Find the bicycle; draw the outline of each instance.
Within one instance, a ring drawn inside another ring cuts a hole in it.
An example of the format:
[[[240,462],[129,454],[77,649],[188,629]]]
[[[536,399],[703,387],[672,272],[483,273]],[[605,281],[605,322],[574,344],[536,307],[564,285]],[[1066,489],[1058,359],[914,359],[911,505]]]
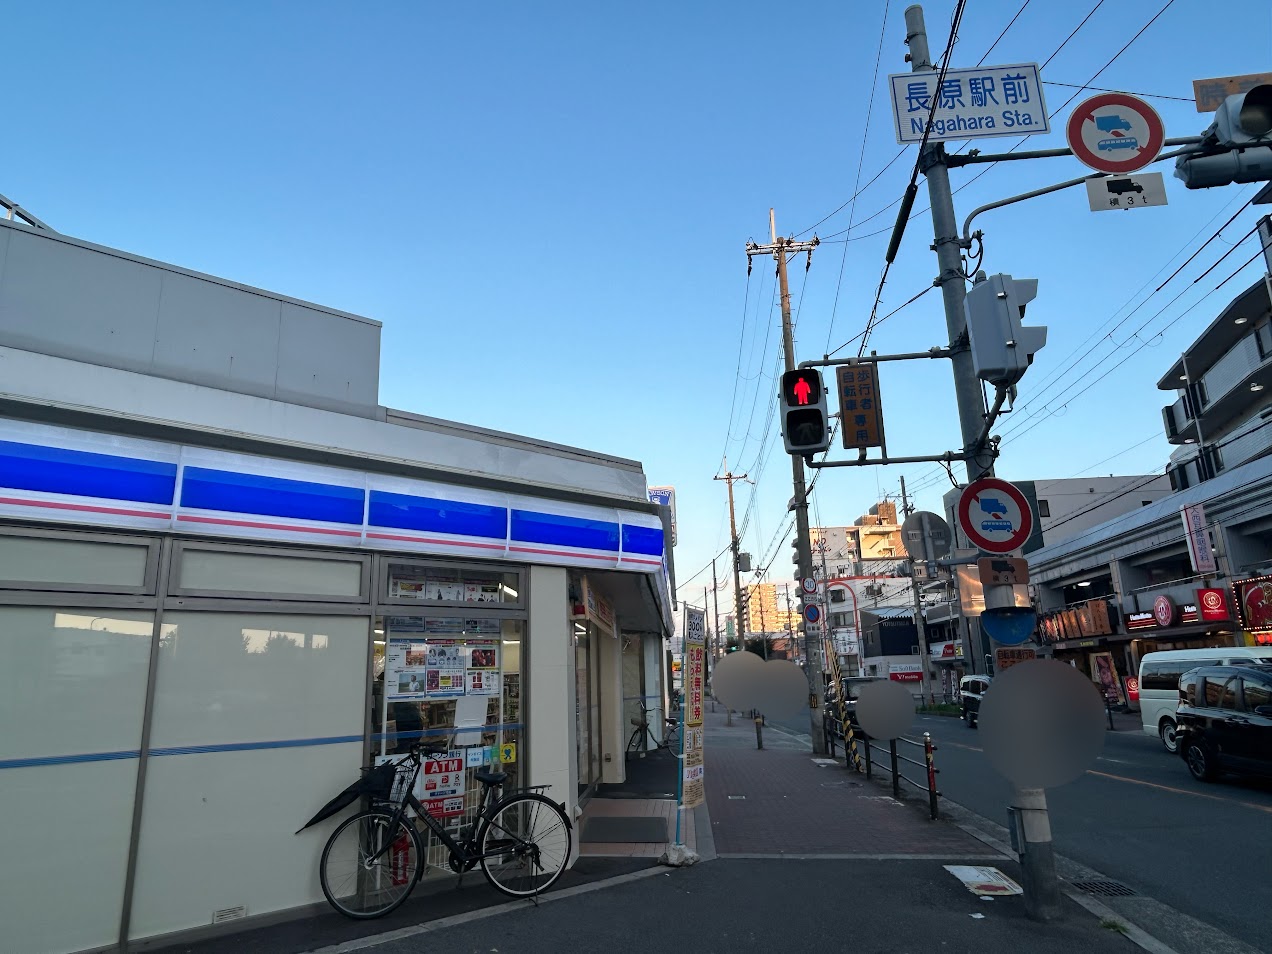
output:
[[[626,755],[630,756],[635,751],[643,753],[646,749],[649,729],[649,710],[641,705],[641,716],[630,720],[634,728],[626,748]],[[683,730],[683,723],[670,717],[664,717],[664,725],[662,738],[655,742],[655,749],[679,749],[681,745],[681,734]]]
[[[428,841],[415,822],[422,821],[449,851],[449,868],[460,876],[479,864],[487,882],[503,894],[517,898],[534,898],[558,881],[571,855],[573,827],[563,807],[540,792],[549,786],[530,786],[498,796],[508,773],[479,771],[474,775],[483,788],[476,820],[462,830],[457,840],[412,792],[423,763],[421,753],[435,760],[445,756],[448,748],[414,744],[405,758],[365,770],[364,778],[327,804],[303,829],[334,814],[363,796],[370,796],[373,805],[343,821],[330,836],[320,857],[320,885],[327,900],[339,913],[354,919],[373,919],[390,913],[406,900],[428,866]]]

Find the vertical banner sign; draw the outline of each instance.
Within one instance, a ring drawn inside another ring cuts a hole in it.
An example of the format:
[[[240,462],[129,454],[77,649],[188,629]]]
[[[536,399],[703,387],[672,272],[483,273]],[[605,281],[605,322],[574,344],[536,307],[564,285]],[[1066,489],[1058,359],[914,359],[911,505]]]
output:
[[[677,522],[675,492],[675,488],[671,486],[648,487],[648,494],[650,501],[669,508],[671,520],[671,534],[670,545],[674,547],[677,543]]]
[[[702,804],[705,800],[703,757],[703,715],[705,640],[705,611],[686,608],[686,615],[684,645],[684,692],[683,771],[682,808],[692,808]]]
[[[1204,575],[1216,573],[1217,568],[1207,526],[1203,504],[1198,504],[1183,508],[1181,512],[1193,571]]]
[[[844,448],[849,449],[863,449],[871,447],[885,447],[884,426],[876,366],[872,363],[858,365],[840,366],[836,369],[837,389],[840,401],[841,418],[840,422]]]

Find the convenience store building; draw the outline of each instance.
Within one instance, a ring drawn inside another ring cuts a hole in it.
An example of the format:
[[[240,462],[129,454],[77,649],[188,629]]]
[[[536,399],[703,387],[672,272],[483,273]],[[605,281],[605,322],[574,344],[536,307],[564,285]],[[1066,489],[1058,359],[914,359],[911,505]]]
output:
[[[466,777],[432,806],[457,826],[471,813],[478,793],[473,773],[494,763],[518,784],[543,785],[575,815],[598,783],[622,781],[628,722],[642,699],[660,707],[674,588],[665,509],[651,503],[639,462],[388,409],[378,404],[379,323],[8,221],[0,221],[0,879],[4,948],[29,954],[110,950],[243,928],[249,922],[300,916],[322,904],[317,860],[333,821],[293,835],[318,807],[357,777],[359,767],[424,737],[448,740],[465,759]]]

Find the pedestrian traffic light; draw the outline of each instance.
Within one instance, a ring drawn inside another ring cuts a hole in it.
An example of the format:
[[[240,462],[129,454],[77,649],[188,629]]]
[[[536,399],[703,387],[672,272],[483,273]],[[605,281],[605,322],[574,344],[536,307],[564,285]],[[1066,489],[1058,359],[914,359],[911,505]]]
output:
[[[786,452],[791,455],[809,456],[828,449],[830,441],[826,395],[821,374],[813,369],[798,369],[785,372],[782,377],[780,395],[782,418],[782,430]]]
[[[1010,275],[998,274],[987,278],[983,272],[978,272],[975,283],[966,295],[964,307],[969,344],[976,373],[981,379],[997,386],[1011,386],[1020,379],[1033,361],[1033,355],[1046,344],[1047,326],[1024,327],[1022,323],[1026,305],[1037,296],[1037,279],[1013,279]]]
[[[1202,189],[1230,184],[1272,180],[1272,85],[1263,84],[1242,93],[1227,97],[1216,112],[1214,122],[1202,135],[1202,147],[1207,153],[1219,150],[1217,154],[1185,155],[1177,158],[1175,175],[1190,189]]]

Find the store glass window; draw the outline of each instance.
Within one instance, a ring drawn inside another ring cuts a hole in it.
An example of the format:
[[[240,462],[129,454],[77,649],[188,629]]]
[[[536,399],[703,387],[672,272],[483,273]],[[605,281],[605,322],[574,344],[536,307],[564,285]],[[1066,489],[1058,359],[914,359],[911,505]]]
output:
[[[387,615],[375,620],[372,751],[376,761],[401,758],[413,743],[444,744],[448,750],[445,758],[426,759],[414,792],[447,827],[457,829],[476,820],[482,787],[475,777],[478,771],[509,773],[505,788],[514,788],[522,782],[523,744],[521,661],[523,622],[514,619]],[[434,844],[430,863],[439,874],[448,871],[445,847]]]
[[[0,538],[0,579],[10,586],[31,585],[35,588],[114,590],[141,590],[145,585],[151,547],[145,543],[134,544],[46,537],[28,537],[3,534]]]
[[[425,565],[402,562],[389,562],[386,577],[387,590],[380,597],[394,603],[446,605],[477,603],[511,608],[525,605],[519,572],[461,566]]]
[[[342,597],[355,602],[362,597],[365,562],[361,559],[319,559],[275,553],[254,553],[229,550],[183,547],[178,558],[177,585],[183,592],[254,595],[259,594],[323,598]]]

